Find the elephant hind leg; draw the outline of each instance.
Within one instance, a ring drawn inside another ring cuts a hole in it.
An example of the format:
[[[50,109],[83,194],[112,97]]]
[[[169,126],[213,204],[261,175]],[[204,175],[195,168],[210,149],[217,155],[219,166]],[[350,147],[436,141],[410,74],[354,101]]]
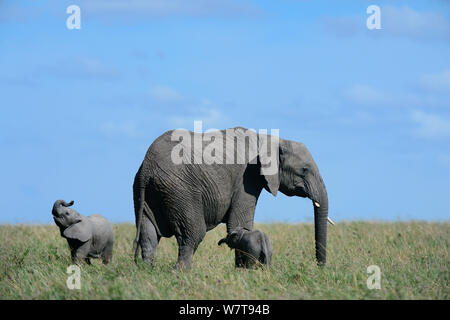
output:
[[[141,252],[142,258],[146,263],[153,264],[156,253],[157,246],[159,242],[160,238],[157,234],[156,230],[154,226],[145,214],[142,218],[140,233],[139,240],[139,245],[141,248]]]
[[[203,239],[206,234],[206,224],[196,221],[195,224],[190,224],[195,226],[195,228],[189,230],[189,233],[186,233],[188,230],[184,230],[177,235],[176,236],[179,248],[178,253],[178,259],[174,269],[180,270],[185,269],[190,269],[192,258],[200,243]]]
[[[111,262],[112,258],[113,244],[111,243],[112,244],[108,244],[104,251],[102,255],[102,263],[106,265],[107,264],[110,262]]]

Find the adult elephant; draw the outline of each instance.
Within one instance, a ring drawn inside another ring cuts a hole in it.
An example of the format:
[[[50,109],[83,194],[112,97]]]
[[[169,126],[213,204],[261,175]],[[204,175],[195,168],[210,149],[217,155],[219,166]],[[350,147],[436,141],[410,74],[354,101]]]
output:
[[[135,260],[140,246],[144,262],[153,261],[160,238],[175,236],[179,247],[176,268],[189,268],[194,253],[207,232],[221,223],[226,223],[228,235],[238,228],[253,229],[255,209],[260,192],[264,189],[276,196],[278,190],[288,196],[306,197],[312,200],[314,211],[316,259],[320,265],[326,264],[326,244],[327,234],[328,200],[326,188],[316,164],[307,148],[301,143],[283,139],[273,135],[258,134],[254,131],[239,127],[202,134],[181,130],[168,131],[156,139],[149,148],[134,180],[133,189],[137,231],[135,242],[136,247]]]

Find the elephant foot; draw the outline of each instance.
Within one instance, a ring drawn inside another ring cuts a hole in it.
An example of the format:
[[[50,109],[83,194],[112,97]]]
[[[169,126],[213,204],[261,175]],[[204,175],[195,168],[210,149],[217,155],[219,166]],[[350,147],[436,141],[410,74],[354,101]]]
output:
[[[156,245],[152,246],[149,246],[149,243],[143,243],[142,248],[141,255],[142,259],[146,265],[154,267],[153,266],[156,256]],[[135,262],[137,262],[136,259]]]
[[[91,264],[84,260],[86,259],[74,257],[73,259],[72,257],[72,264],[76,265],[81,267],[83,264],[83,262],[85,262],[88,264]]]
[[[194,249],[192,247],[184,245],[179,247],[178,260],[175,266],[176,271],[177,270],[188,270],[190,269],[192,257],[194,253]]]
[[[235,267],[238,268],[254,269],[256,264],[257,259],[246,252],[238,250],[236,250],[235,253]]]
[[[155,256],[145,256],[147,257],[143,257],[143,261],[146,266],[153,268],[154,266],[155,260]]]
[[[182,263],[178,263],[178,261],[174,267],[174,270],[179,271],[188,271],[191,269],[191,265],[187,266],[186,265]]]

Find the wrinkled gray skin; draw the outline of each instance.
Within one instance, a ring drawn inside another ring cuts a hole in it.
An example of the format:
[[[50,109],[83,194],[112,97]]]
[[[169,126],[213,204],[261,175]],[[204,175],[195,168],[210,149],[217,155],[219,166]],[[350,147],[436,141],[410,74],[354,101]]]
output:
[[[107,219],[100,215],[96,214],[87,217],[82,215],[70,207],[74,202],[67,203],[63,200],[57,200],[54,204],[52,212],[55,223],[59,227],[61,236],[67,239],[71,252],[72,261],[78,264],[84,261],[90,264],[90,258],[101,258],[103,263],[106,264],[110,262],[112,258],[113,242],[113,229],[111,224]]]
[[[259,261],[260,265],[270,266],[272,254],[272,246],[269,237],[263,232],[259,230],[248,231],[248,230],[242,228],[238,228],[225,237],[218,242],[218,246],[226,243],[231,249],[235,249],[235,266],[249,268],[256,265],[255,261]]]
[[[320,266],[326,264],[326,250],[328,203],[327,191],[316,164],[308,150],[304,144],[279,138],[279,157],[277,161],[278,171],[273,175],[264,175],[261,171],[261,158],[265,155],[258,150],[257,163],[231,164],[206,164],[174,164],[171,159],[171,151],[180,143],[171,139],[172,131],[168,131],[156,139],[149,148],[134,180],[133,192],[137,231],[135,242],[135,261],[140,247],[143,260],[150,263],[153,261],[160,238],[175,236],[179,247],[176,268],[189,268],[194,253],[207,232],[221,223],[226,223],[228,234],[240,227],[252,230],[256,203],[261,191],[264,189],[276,196],[278,190],[288,196],[307,197],[313,201],[315,226],[316,258]],[[203,150],[211,142],[203,140]],[[221,130],[223,137],[225,141],[225,130]],[[190,141],[194,141],[193,132]],[[235,128],[242,131],[247,129]]]

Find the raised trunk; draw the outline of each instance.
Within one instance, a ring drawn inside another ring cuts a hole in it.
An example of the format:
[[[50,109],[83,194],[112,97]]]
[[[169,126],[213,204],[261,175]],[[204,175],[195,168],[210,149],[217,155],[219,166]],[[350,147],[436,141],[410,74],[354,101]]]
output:
[[[52,210],[52,214],[55,216],[59,216],[60,213],[58,212],[60,211],[59,208],[60,206],[69,207],[73,205],[74,203],[73,199],[72,201],[68,203],[63,200],[58,200],[56,201],[55,202]]]
[[[314,209],[315,235],[316,258],[319,265],[326,265],[326,254],[327,232],[328,204],[328,199],[326,189],[323,184],[323,189],[320,193],[321,195],[317,202],[321,205],[319,207],[313,203]]]

